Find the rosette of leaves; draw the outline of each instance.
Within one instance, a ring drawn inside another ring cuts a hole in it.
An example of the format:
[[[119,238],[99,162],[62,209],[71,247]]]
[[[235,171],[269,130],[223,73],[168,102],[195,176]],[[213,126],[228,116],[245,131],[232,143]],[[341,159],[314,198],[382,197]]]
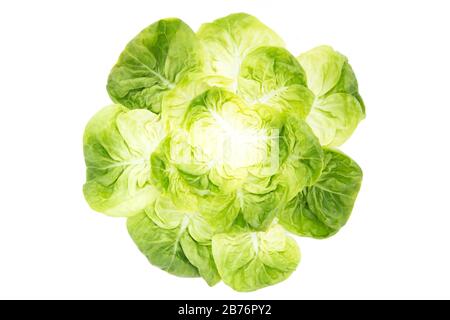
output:
[[[326,46],[318,47],[296,57],[285,48],[283,40],[273,31],[253,16],[238,13],[204,24],[197,33],[181,20],[173,18],[160,20],[146,28],[128,43],[108,77],[107,90],[114,103],[95,114],[86,127],[84,137],[84,152],[87,171],[83,190],[86,200],[92,209],[110,216],[127,217],[129,234],[150,263],[174,275],[185,277],[201,277],[211,286],[221,281],[238,291],[251,291],[275,284],[289,277],[299,264],[300,252],[296,242],[288,233],[315,238],[325,238],[335,234],[348,220],[361,184],[362,172],[356,162],[335,148],[348,139],[365,115],[365,106],[359,93],[355,75],[345,56]]]

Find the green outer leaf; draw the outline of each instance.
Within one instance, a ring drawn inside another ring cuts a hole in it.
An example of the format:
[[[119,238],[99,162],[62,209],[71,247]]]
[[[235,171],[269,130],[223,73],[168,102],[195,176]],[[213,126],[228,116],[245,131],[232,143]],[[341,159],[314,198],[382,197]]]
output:
[[[306,86],[306,77],[303,69],[295,57],[290,54],[286,49],[278,47],[260,47],[249,54],[244,60],[242,64],[239,79],[238,92],[246,101],[252,105],[258,103],[269,105],[279,113],[294,112],[301,116],[304,119],[309,112],[314,99],[314,95]]]
[[[184,252],[189,261],[196,267],[198,268],[199,273],[208,284],[209,286],[213,286],[218,283],[221,279],[219,275],[212,255],[212,251],[211,244],[205,245],[200,244],[193,239],[188,233],[185,233],[181,239],[181,244]]]
[[[362,182],[362,172],[359,166],[354,161],[344,154],[336,150],[328,149],[324,149],[325,161],[325,165],[322,173],[318,181],[312,186],[305,189],[296,196],[279,215],[280,223],[288,230],[298,235],[319,238],[325,238],[334,235],[339,229],[345,225],[349,218]]]
[[[210,225],[214,226],[214,228],[217,233],[222,232],[226,232],[232,225],[236,218],[239,213],[240,208],[235,196],[233,193],[209,193],[209,194],[199,197],[199,210],[201,214]]]
[[[185,225],[171,229],[166,229],[158,227],[144,212],[128,219],[127,224],[129,234],[141,252],[146,256],[150,263],[172,274],[183,277],[198,277],[199,273],[197,268],[191,264],[184,253],[180,242],[187,230]]]
[[[281,185],[285,190],[287,202],[305,187],[314,184],[319,177],[323,167],[323,152],[319,142],[307,124],[302,120],[297,117],[288,117],[285,125],[281,133],[280,148],[281,166],[279,172],[274,180]]]
[[[154,208],[150,207],[146,209],[147,215],[161,228],[170,229],[181,226],[184,222],[187,229],[194,240],[200,243],[209,243],[215,230],[201,214],[200,214],[196,199],[193,195],[185,194],[183,198],[178,198],[169,193],[163,193],[156,201]]]
[[[252,291],[281,282],[290,276],[300,262],[300,252],[296,243],[293,239],[287,236],[283,228],[278,225],[274,225],[266,232],[244,232],[228,234],[219,234],[214,236],[212,242],[213,255],[220,275],[225,283],[237,291]]]
[[[86,182],[83,188],[84,195],[91,208],[95,210],[111,216],[131,216],[140,212],[154,201],[159,192],[150,184],[150,156],[164,135],[164,131],[156,115],[147,110],[131,110],[119,105],[114,105],[105,108],[98,112],[89,122],[86,127],[83,140],[85,161],[87,169],[86,174]]]
[[[184,22],[178,19],[172,18],[160,20],[143,30],[126,46],[117,63],[112,69],[108,79],[107,89],[113,101],[120,103],[129,108],[146,108],[156,113],[160,113],[163,96],[170,91],[186,76],[190,74],[200,72],[202,68],[202,51],[195,34]]]
[[[306,121],[320,141],[321,145],[330,147],[342,145],[352,134],[361,120],[364,118],[361,105],[356,97],[345,93],[338,93],[334,94],[328,95],[326,97],[317,99],[312,108],[310,113],[306,119]]]
[[[341,54],[337,52],[332,48],[328,46],[320,46],[300,55],[298,59],[301,65],[305,71],[307,76],[309,89],[318,97],[325,95],[328,92],[337,84],[341,76],[341,72],[344,64],[347,60],[347,58]]]
[[[244,219],[253,230],[265,230],[270,224],[277,213],[286,203],[286,195],[283,188],[278,188],[265,193],[252,193],[244,190],[238,193],[238,197],[240,204],[241,212]]]
[[[363,116],[362,118],[365,118],[365,105],[363,100],[358,91],[359,88],[355,73],[349,63],[346,61],[342,68],[340,79],[333,89],[329,91],[326,95],[327,96],[337,93],[345,93],[350,94],[356,98],[360,105]]]
[[[302,54],[297,58],[306,73],[308,81],[308,87],[315,95],[315,99],[310,112],[306,119],[306,121],[311,127],[323,146],[332,147],[338,146],[344,143],[352,134],[361,120],[365,118],[365,105],[358,91],[358,84],[354,73],[345,56],[334,50],[328,46],[320,46]]]
[[[237,13],[216,20],[211,23],[207,23],[202,25],[197,34],[202,43],[208,58],[206,68],[209,73],[227,77],[233,80],[234,84],[232,88],[237,89],[237,82],[241,64],[244,59],[250,52],[259,47],[264,46],[273,46],[284,47],[284,42],[277,34],[254,17],[244,13]]]
[[[139,248],[147,257],[151,263],[170,273],[183,276],[196,276],[196,270],[201,275],[210,286],[215,285],[220,279],[212,256],[211,245],[212,229],[206,222],[199,213],[192,211],[195,206],[187,201],[184,206],[178,207],[173,202],[169,194],[164,194],[158,198],[154,208],[149,206],[145,211],[146,215],[141,215],[140,220],[136,222],[130,220],[129,226],[130,234]],[[187,261],[197,270],[191,268]]]

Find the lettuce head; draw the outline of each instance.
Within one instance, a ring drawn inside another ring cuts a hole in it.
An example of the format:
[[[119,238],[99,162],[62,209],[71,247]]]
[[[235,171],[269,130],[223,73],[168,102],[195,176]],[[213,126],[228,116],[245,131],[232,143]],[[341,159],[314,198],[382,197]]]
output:
[[[287,51],[282,38],[256,18],[239,12],[205,24],[196,32],[180,19],[172,18],[159,20],[143,30],[126,45],[108,76],[107,90],[114,104],[99,110],[86,125],[83,141],[86,170],[86,181],[83,190],[86,201],[93,210],[115,217],[126,217],[128,232],[138,248],[151,264],[171,274],[182,277],[202,277],[210,287],[222,281],[236,291],[253,291],[283,281],[295,271],[300,261],[300,251],[295,239],[288,234],[321,239],[336,234],[348,221],[361,185],[362,171],[355,161],[335,148],[348,139],[365,116],[365,106],[359,93],[356,77],[346,57],[328,46],[321,46],[296,56]]]

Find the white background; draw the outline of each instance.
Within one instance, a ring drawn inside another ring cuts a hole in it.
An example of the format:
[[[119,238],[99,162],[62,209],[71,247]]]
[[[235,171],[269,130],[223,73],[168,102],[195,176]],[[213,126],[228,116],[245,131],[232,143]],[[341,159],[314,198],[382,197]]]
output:
[[[207,299],[400,298],[450,298],[450,219],[449,198],[450,76],[449,8],[448,1],[309,1],[263,0],[57,1],[19,1],[0,3],[0,166],[0,298],[92,298]],[[289,49],[296,54],[321,44],[329,44],[348,56],[360,83],[360,91],[367,105],[367,116],[343,149],[360,164],[364,171],[363,185],[350,222],[335,237],[322,241],[297,238],[304,257],[298,269],[286,282],[252,293],[236,293],[222,283],[210,289],[202,280],[177,278],[149,265],[128,236],[123,219],[110,218],[92,211],[85,202],[82,194],[85,172],[82,150],[82,135],[85,124],[98,109],[110,103],[105,87],[107,75],[127,42],[143,28],[158,19],[173,16],[182,18],[196,30],[200,24],[231,13],[241,11],[253,14],[279,33],[286,41]]]

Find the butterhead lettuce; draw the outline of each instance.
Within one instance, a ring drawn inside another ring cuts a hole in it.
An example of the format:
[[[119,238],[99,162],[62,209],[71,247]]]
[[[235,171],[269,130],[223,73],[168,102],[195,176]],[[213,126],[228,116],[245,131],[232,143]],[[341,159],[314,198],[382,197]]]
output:
[[[323,239],[334,235],[347,223],[362,182],[362,171],[355,161],[335,148],[347,140],[365,116],[365,106],[359,93],[356,77],[346,57],[328,46],[321,46],[296,56],[287,50],[281,37],[255,17],[239,12],[205,24],[196,32],[178,18],[161,19],[147,27],[128,43],[110,72],[107,84],[107,91],[115,104],[100,110],[87,124],[83,138],[86,167],[86,181],[83,190],[87,202],[93,210],[115,217],[127,217],[128,232],[138,248],[152,265],[179,277],[202,277],[210,287],[222,281],[236,291],[252,291],[281,282],[294,272],[300,261],[300,250],[295,240],[287,234]]]

